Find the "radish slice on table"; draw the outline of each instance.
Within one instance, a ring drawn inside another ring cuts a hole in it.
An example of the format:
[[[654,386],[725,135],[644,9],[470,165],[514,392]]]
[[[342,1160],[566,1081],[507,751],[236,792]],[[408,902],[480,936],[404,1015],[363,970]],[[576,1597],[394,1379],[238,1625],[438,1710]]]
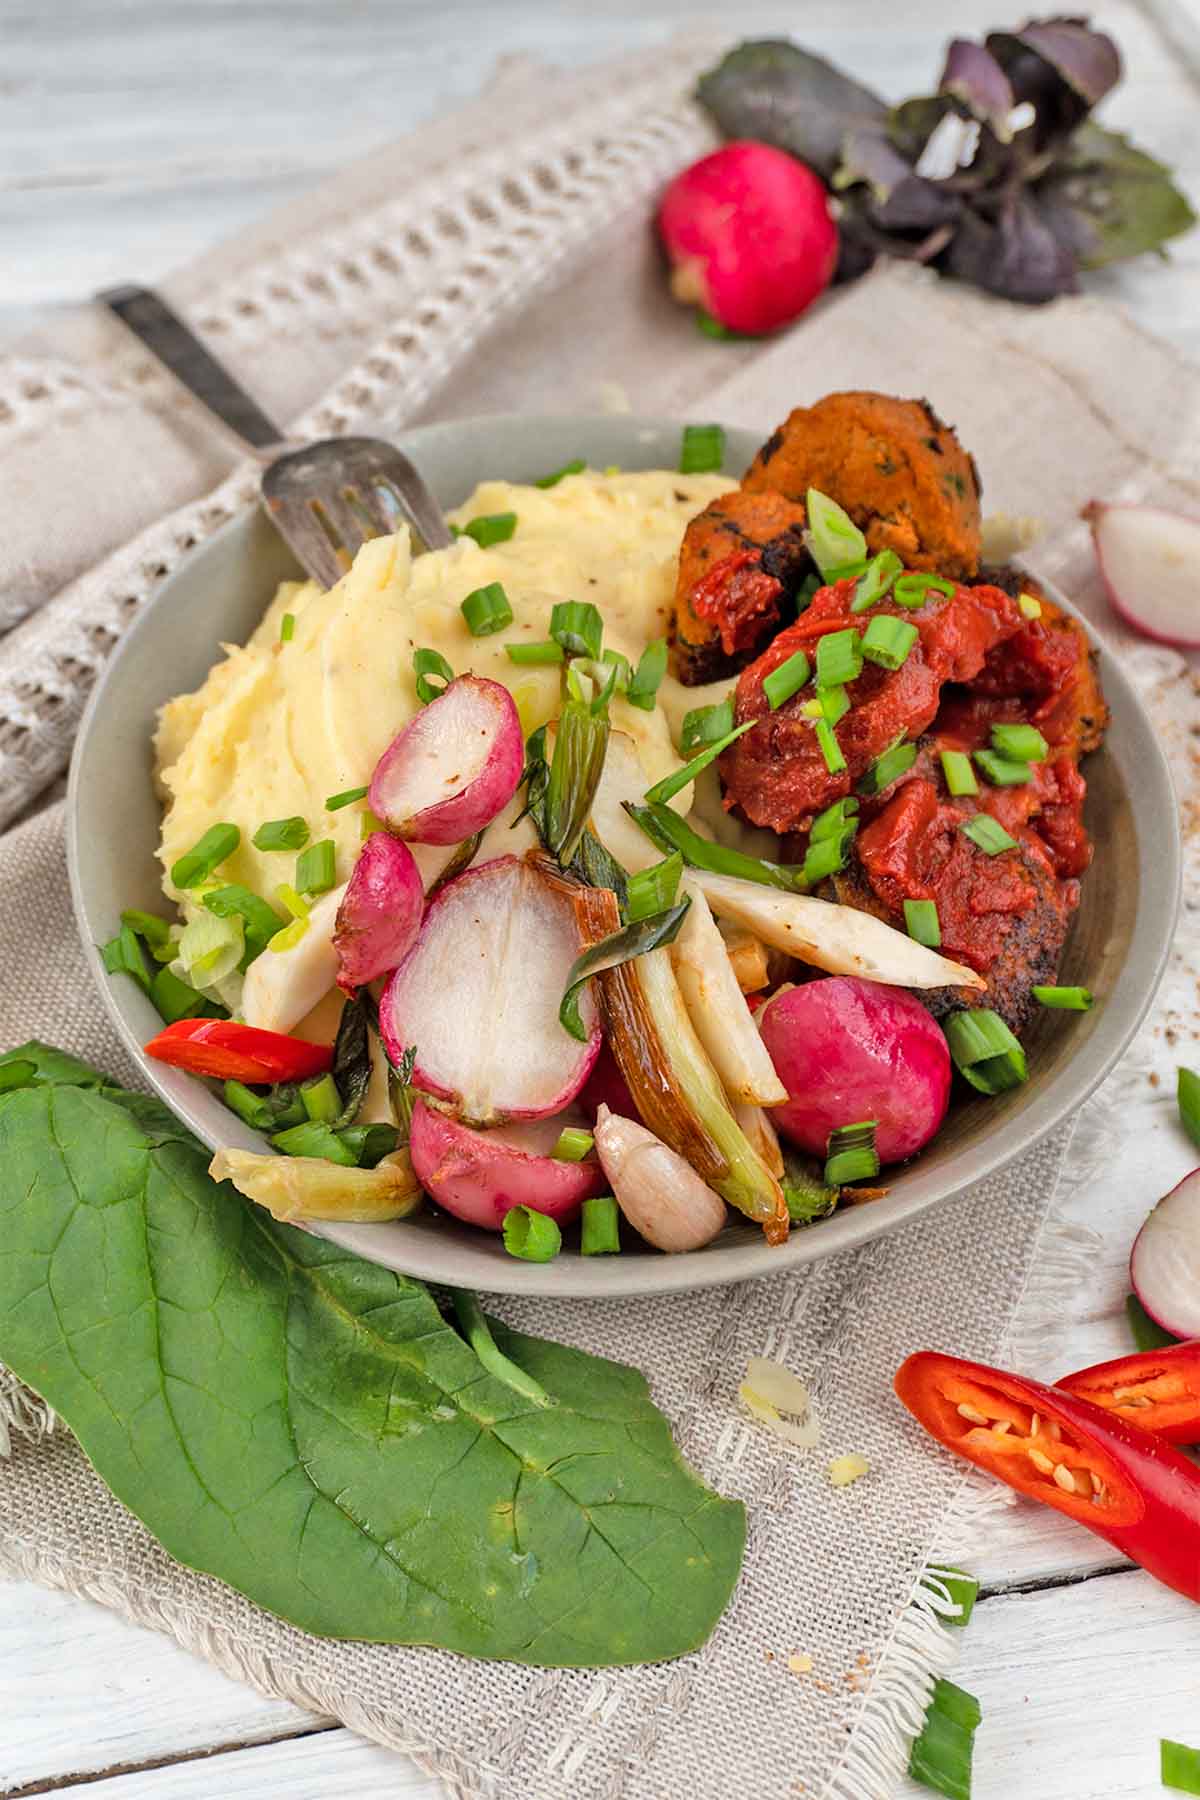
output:
[[[698,1249],[712,1240],[722,1230],[727,1215],[724,1203],[685,1160],[641,1124],[610,1112],[606,1106],[600,1105],[595,1126],[596,1149],[620,1209],[641,1236],[657,1248],[674,1253]]]
[[[1114,505],[1092,501],[1082,514],[1090,523],[1101,574],[1113,608],[1129,627],[1157,641],[1187,647],[1200,647],[1200,520],[1154,506]]]
[[[524,765],[524,742],[518,713],[509,692],[498,683],[466,674],[452,681],[442,694],[421,709],[383,754],[371,779],[368,801],[371,810],[401,837],[428,844],[457,844],[487,826],[514,796]]]
[[[324,894],[310,909],[306,930],[290,948],[277,952],[268,945],[252,962],[246,972],[242,996],[242,1016],[246,1024],[269,1030],[288,1033],[334,988],[338,978],[338,958],[333,939],[336,918],[347,887],[343,886]]]
[[[594,1157],[575,1162],[556,1160],[550,1154],[562,1130],[562,1118],[505,1125],[486,1132],[471,1129],[419,1101],[414,1107],[409,1148],[415,1173],[432,1200],[453,1216],[484,1229],[500,1231],[506,1212],[521,1204],[564,1223],[578,1215],[582,1201],[606,1190],[605,1173]]]
[[[544,861],[505,857],[469,870],[446,885],[429,906],[417,942],[390,980],[380,1005],[380,1028],[393,1063],[398,1063],[407,1044],[416,1046],[415,1086],[447,1103],[447,1110],[475,1125],[495,1125],[507,1119],[538,1118],[563,1110],[581,1089],[598,1054],[601,1036],[595,1001],[586,991],[579,1002],[588,1041],[580,1043],[560,1025],[558,1014],[570,971],[581,947],[570,888]]]
[[[333,941],[337,958],[339,986],[349,993],[397,967],[417,939],[424,906],[424,891],[420,872],[408,846],[387,832],[373,832],[364,843],[337,910]]]
[[[1200,1168],[1192,1171],[1155,1206],[1135,1240],[1130,1261],[1131,1284],[1145,1311],[1170,1335],[1185,1339],[1200,1337]]]

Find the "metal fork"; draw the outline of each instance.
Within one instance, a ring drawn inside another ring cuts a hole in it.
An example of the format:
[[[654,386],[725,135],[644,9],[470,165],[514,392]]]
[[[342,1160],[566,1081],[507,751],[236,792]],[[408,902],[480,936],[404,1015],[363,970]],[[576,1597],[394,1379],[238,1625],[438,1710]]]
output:
[[[335,585],[367,538],[390,534],[407,521],[427,549],[445,548],[453,539],[437,503],[409,458],[383,439],[354,436],[322,439],[299,448],[289,447],[284,435],[160,296],[148,289],[126,285],[103,291],[96,296],[236,439],[242,448],[265,465],[260,478],[260,494],[265,511],[304,569],[326,589]]]

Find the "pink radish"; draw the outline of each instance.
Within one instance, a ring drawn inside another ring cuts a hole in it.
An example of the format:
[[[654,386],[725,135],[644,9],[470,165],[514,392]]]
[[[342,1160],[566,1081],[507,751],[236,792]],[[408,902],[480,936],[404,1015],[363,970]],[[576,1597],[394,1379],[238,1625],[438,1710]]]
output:
[[[540,861],[503,857],[464,872],[446,885],[430,903],[417,941],[389,982],[380,1004],[380,1029],[393,1062],[398,1064],[406,1045],[416,1046],[415,1086],[447,1102],[449,1110],[473,1125],[494,1125],[509,1119],[539,1118],[563,1110],[581,1089],[596,1059],[602,1037],[595,1002],[588,991],[580,1004],[588,1039],[582,1044],[564,1030],[558,1015],[570,970],[581,948],[570,888]]]
[[[601,1045],[596,1061],[578,1098],[578,1105],[590,1125],[594,1123],[599,1107],[605,1105],[615,1112],[631,1118],[638,1118],[637,1109],[627,1084],[606,1040]]]
[[[523,735],[516,707],[508,691],[498,683],[467,674],[456,679],[409,722],[380,758],[371,780],[368,799],[371,810],[397,835],[423,844],[457,844],[487,826],[511,799],[520,781],[524,759]]]
[[[374,832],[364,842],[337,911],[333,940],[338,962],[338,985],[349,993],[397,967],[416,940],[424,907],[424,892],[420,872],[408,846],[387,832]]]
[[[1158,507],[1091,502],[1083,511],[1090,524],[1102,578],[1114,611],[1133,629],[1155,641],[1192,648],[1200,647],[1200,520]]]
[[[1200,1169],[1193,1170],[1155,1206],[1136,1237],[1130,1259],[1131,1282],[1138,1299],[1151,1318],[1173,1336],[1185,1339],[1200,1337]]]
[[[606,1179],[599,1161],[590,1157],[579,1162],[559,1161],[550,1156],[564,1123],[561,1118],[506,1125],[484,1132],[472,1130],[420,1101],[414,1107],[409,1148],[416,1177],[434,1202],[460,1220],[487,1230],[501,1230],[504,1216],[515,1205],[524,1205],[564,1223],[576,1216],[583,1200],[605,1191]]]
[[[730,331],[756,335],[771,332],[797,319],[828,285],[837,262],[838,238],[824,185],[809,168],[782,150],[754,141],[733,141],[696,162],[673,179],[660,204],[657,226],[673,268],[671,291],[682,303],[700,306]]]
[[[712,1240],[723,1228],[726,1218],[725,1204],[683,1157],[666,1145],[642,1124],[615,1114],[601,1104],[594,1129],[596,1149],[622,1213],[644,1239],[661,1250],[675,1253],[698,1249]]]
[[[920,1002],[903,989],[846,977],[832,977],[782,989],[756,1016],[776,1070],[792,1098],[769,1112],[778,1130],[811,1154],[824,1157],[829,1134],[837,1127],[869,1119],[877,1119],[876,1144],[881,1162],[890,1163],[912,1156],[934,1136],[946,1113],[951,1085],[951,1061],[944,1034]]]

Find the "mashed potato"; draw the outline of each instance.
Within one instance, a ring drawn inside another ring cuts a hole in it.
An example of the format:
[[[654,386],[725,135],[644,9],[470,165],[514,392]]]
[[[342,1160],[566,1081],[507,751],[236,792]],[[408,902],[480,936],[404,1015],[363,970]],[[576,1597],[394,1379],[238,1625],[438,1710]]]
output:
[[[313,839],[334,839],[338,884],[348,879],[360,846],[365,800],[329,813],[326,797],[368,783],[379,756],[417,708],[411,658],[415,647],[437,648],[458,674],[470,670],[506,684],[516,699],[526,732],[558,714],[559,668],[519,668],[506,657],[505,643],[545,640],[552,606],[559,599],[592,600],[605,618],[605,644],[635,661],[648,641],[666,634],[672,608],[678,551],[687,521],[729,485],[728,478],[656,472],[600,474],[588,471],[547,490],[487,481],[450,518],[462,526],[481,514],[514,512],[518,522],[512,539],[485,550],[465,536],[448,549],[412,558],[407,533],[367,543],[344,579],[328,593],[311,583],[284,583],[248,644],[226,649],[199,691],[172,700],[163,709],[156,738],[157,771],[166,804],[159,852],[167,894],[177,903],[184,898],[168,879],[171,865],[217,821],[239,826],[241,846],[220,868],[220,877],[267,897],[293,874],[294,855],[256,850],[251,839],[261,823],[297,814],[307,821]],[[711,696],[666,681],[659,693],[664,705],[648,713],[614,698],[612,724],[635,739],[650,780],[679,767],[668,722]],[[471,637],[459,608],[466,594],[493,581],[503,584],[514,614],[512,626],[488,638]],[[427,881],[448,858],[449,850],[416,848]],[[295,617],[293,637],[280,641],[283,615]]]

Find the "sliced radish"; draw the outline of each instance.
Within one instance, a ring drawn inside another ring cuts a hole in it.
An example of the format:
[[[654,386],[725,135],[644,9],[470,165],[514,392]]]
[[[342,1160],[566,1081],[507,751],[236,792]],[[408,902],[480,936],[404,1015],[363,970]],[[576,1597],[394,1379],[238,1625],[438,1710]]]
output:
[[[524,748],[519,716],[510,694],[501,684],[466,674],[453,681],[441,695],[422,708],[386,750],[377,765],[369,789],[370,809],[401,837],[428,844],[455,844],[486,827],[514,795],[523,770]]]
[[[1129,627],[1156,641],[1186,647],[1200,647],[1200,520],[1154,506],[1110,504],[1093,501],[1083,511],[1090,524],[1101,573],[1112,607]]]
[[[594,1127],[596,1149],[622,1213],[645,1240],[665,1252],[675,1253],[698,1249],[718,1235],[726,1221],[725,1204],[685,1159],[638,1122],[617,1115],[601,1104]]]
[[[1188,1339],[1200,1336],[1200,1168],[1193,1170],[1155,1206],[1135,1239],[1130,1261],[1131,1284],[1149,1316],[1174,1337]]]
[[[564,1223],[576,1216],[583,1200],[606,1190],[606,1178],[599,1161],[590,1157],[578,1162],[556,1160],[549,1154],[560,1136],[563,1120],[558,1118],[507,1124],[485,1132],[474,1130],[419,1101],[414,1107],[409,1148],[414,1170],[422,1186],[438,1206],[463,1221],[488,1230],[500,1231],[506,1212],[521,1204]]]
[[[581,948],[570,888],[538,861],[504,857],[470,870],[448,883],[430,905],[415,946],[391,978],[380,1005],[380,1029],[394,1063],[408,1045],[416,1046],[415,1086],[447,1102],[449,1110],[474,1125],[495,1125],[507,1119],[539,1118],[562,1110],[582,1088],[599,1050],[601,1034],[594,998],[585,992],[580,1008],[589,1039],[581,1044],[560,1025],[558,1014],[570,970]]]
[[[349,993],[397,967],[417,939],[424,906],[424,890],[418,866],[406,844],[386,831],[372,833],[363,845],[337,911],[333,940],[337,957],[339,986]]]

